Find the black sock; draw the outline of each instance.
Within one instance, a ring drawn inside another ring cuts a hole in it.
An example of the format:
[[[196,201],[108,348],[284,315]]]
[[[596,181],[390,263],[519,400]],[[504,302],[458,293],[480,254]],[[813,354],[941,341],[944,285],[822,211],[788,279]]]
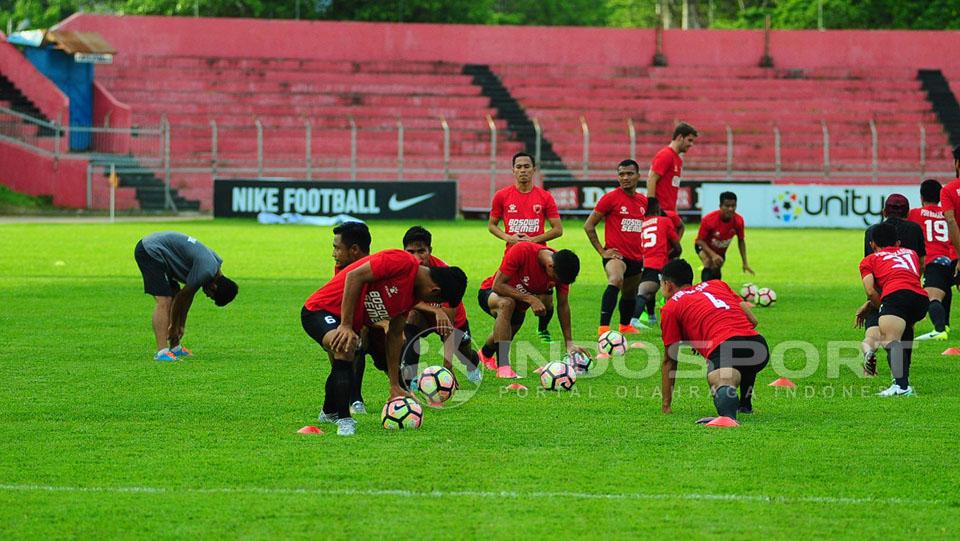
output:
[[[950,325],[950,315],[952,300],[952,289],[948,289],[944,298],[942,302],[944,308],[945,316],[945,325],[948,326]]]
[[[503,341],[497,343],[497,366],[500,367],[504,366],[508,366],[510,363],[509,355],[511,342],[509,341]]]
[[[485,357],[489,358],[495,355],[496,351],[496,345],[490,345],[484,344],[481,349],[482,352]]]
[[[655,298],[656,300],[656,293],[650,295],[645,304],[645,309],[649,319],[649,316],[655,315],[656,305]]]
[[[351,361],[344,361],[334,360],[332,364],[331,376],[332,386],[328,379],[328,388],[332,387],[333,395],[333,405],[339,418],[349,418],[351,415],[349,409],[350,387],[353,367]]]
[[[741,370],[740,397],[740,407],[748,410],[752,410],[752,398],[757,374],[750,370]]]
[[[717,388],[714,397],[715,406],[719,415],[736,419],[736,415],[740,404],[736,389],[731,386],[725,385]]]
[[[472,347],[469,342],[465,339],[461,344],[458,357],[467,369],[471,371],[476,369],[479,364],[479,357]]]
[[[358,356],[354,361],[352,374],[350,402],[363,402],[362,393],[362,383],[365,370],[366,361],[365,356]]]
[[[548,331],[549,324],[552,319],[553,315],[553,307],[548,307],[547,311],[541,316],[539,316],[538,323],[538,331],[542,333]]]
[[[325,387],[324,400],[322,410],[325,414],[337,414],[336,397],[336,388],[334,375],[332,369],[325,381]]]
[[[630,324],[630,320],[632,319],[636,304],[636,300],[635,296],[622,295],[619,302],[620,324],[625,326]]]
[[[895,382],[900,388],[905,389],[909,386],[909,374],[910,362],[909,349],[905,347],[903,341],[893,341],[884,348],[887,351],[888,363]]]
[[[406,324],[404,330],[404,334],[406,338],[402,353],[402,361],[401,378],[406,384],[409,390],[409,382],[417,377],[420,356],[419,345],[419,336],[420,329],[417,325]]]
[[[609,326],[614,308],[616,306],[617,298],[620,292],[620,291],[616,286],[608,285],[604,291],[601,301],[600,322],[600,326]]]
[[[937,332],[944,332],[946,325],[946,313],[943,304],[937,300],[930,301],[928,310],[931,321],[933,323],[934,327]]]

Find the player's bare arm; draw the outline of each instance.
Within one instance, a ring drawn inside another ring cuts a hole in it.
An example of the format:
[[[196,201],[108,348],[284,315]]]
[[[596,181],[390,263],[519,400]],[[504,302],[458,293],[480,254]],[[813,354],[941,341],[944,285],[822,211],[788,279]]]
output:
[[[662,362],[661,375],[662,412],[666,414],[672,413],[672,398],[676,375],[677,362],[670,353],[671,349],[677,349],[675,344],[665,349]]]
[[[390,398],[403,396],[414,397],[411,393],[405,390],[400,386],[399,377],[400,358],[403,345],[405,341],[403,332],[406,321],[406,314],[401,314],[390,319],[386,335],[386,345],[387,371],[390,387]]]
[[[622,255],[616,249],[605,249],[599,239],[596,229],[596,227],[605,216],[593,210],[584,223],[584,230],[593,247],[602,258],[609,259],[622,259]]]
[[[360,298],[364,284],[373,283],[375,279],[370,262],[366,263],[348,272],[345,279],[343,297],[341,305],[341,323],[335,331],[331,344],[335,351],[350,351],[356,344],[359,337],[352,329],[355,307]]]
[[[571,310],[569,302],[568,293],[561,293],[557,287],[557,310],[558,318],[568,353],[577,353],[588,354],[585,350],[575,344],[572,337],[571,314]]]
[[[858,309],[855,315],[855,327],[860,327],[864,326],[866,314],[869,312],[878,308],[882,302],[880,296],[875,287],[875,279],[872,273],[862,278],[865,292],[868,298],[866,302]]]
[[[955,250],[960,254],[960,228],[957,223],[954,209],[944,210],[944,218],[946,219],[948,226],[948,234],[950,242]],[[960,274],[960,260],[958,260],[957,266],[955,269],[955,275]]]
[[[498,271],[495,276],[492,288],[495,293],[502,297],[508,297],[517,301],[528,304],[533,312],[538,315],[543,314],[546,310],[545,305],[536,295],[524,294],[509,284],[510,277]]]
[[[435,306],[424,302],[420,302],[415,305],[413,309],[425,315],[434,317],[436,322],[436,328],[442,337],[448,336],[453,329],[453,324],[445,309],[441,307]]]
[[[758,325],[759,321],[753,313],[751,308],[751,304],[746,302],[741,302],[740,305],[741,308],[744,312],[748,320],[755,329]]]
[[[508,234],[499,227],[500,218],[490,217],[488,221],[488,231],[497,238],[505,241],[511,245],[515,244],[520,241],[520,237]]]
[[[738,247],[741,258],[743,271],[752,275],[756,275],[755,274],[754,270],[750,267],[748,263],[746,247],[746,243],[745,239],[738,239]]]
[[[561,237],[563,233],[562,222],[560,218],[549,218],[548,221],[550,225],[550,229],[546,230],[543,234],[533,237],[527,237],[526,240],[540,244],[544,244],[554,239]]]
[[[661,174],[657,173],[651,168],[648,172],[648,176],[646,186],[647,195],[648,201],[656,201],[656,188],[657,184],[661,178]],[[652,214],[656,210],[651,203],[648,209],[648,213]]]
[[[184,332],[186,319],[194,297],[197,291],[194,287],[184,286],[176,295],[173,299],[171,306],[168,336],[171,348],[175,347],[179,344]]]

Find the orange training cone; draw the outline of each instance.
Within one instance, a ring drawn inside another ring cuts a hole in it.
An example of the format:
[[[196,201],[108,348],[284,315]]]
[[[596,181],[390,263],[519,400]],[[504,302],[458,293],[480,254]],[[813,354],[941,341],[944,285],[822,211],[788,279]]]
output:
[[[646,345],[642,342],[634,342],[629,345],[630,349],[646,349]]]
[[[305,426],[297,431],[300,434],[313,434],[322,435],[323,431],[319,428],[315,426],[307,425],[309,426]]]
[[[737,421],[729,417],[724,416],[720,416],[709,422],[704,426],[715,427],[739,427]]]
[[[506,387],[507,389],[516,390],[527,390],[529,389],[525,386],[521,384],[517,383],[512,383],[514,384],[511,384]]]
[[[770,383],[769,386],[777,387],[796,388],[796,384],[787,378],[781,377]]]
[[[960,355],[960,348],[954,347],[950,347],[943,351],[942,355]]]

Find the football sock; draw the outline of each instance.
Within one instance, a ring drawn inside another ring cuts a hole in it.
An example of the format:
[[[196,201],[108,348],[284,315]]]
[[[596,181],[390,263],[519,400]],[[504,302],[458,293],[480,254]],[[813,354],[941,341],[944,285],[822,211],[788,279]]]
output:
[[[552,319],[553,315],[553,308],[548,308],[546,312],[541,316],[539,317],[538,324],[538,331],[542,333],[543,332],[547,332],[549,324]]]
[[[365,357],[358,355],[353,362],[353,367],[351,385],[351,390],[350,403],[358,401],[363,402],[362,393],[362,384],[366,363]]]
[[[600,324],[602,326],[609,326],[614,308],[620,291],[616,286],[608,285],[603,293],[601,301]]]
[[[735,420],[740,403],[738,398],[736,389],[728,384],[717,388],[714,397],[714,403],[719,415],[729,417]]]
[[[900,388],[905,389],[909,386],[910,350],[904,346],[903,341],[895,341],[888,344],[885,348],[887,352],[889,366],[895,382]]]
[[[655,292],[647,298],[645,305],[645,309],[648,316],[655,315],[656,305],[656,296]]]
[[[408,381],[416,376],[420,359],[419,342],[419,336],[420,329],[417,325],[406,324],[404,330],[404,335],[406,338],[402,353],[402,359],[401,378]]]
[[[952,301],[952,289],[947,291],[945,296],[942,302],[944,308],[945,316],[945,325],[948,326],[950,325],[950,313]]]
[[[621,325],[629,325],[634,313],[636,304],[636,298],[631,296],[622,295],[619,302],[620,322]],[[608,315],[608,321],[610,319]]]
[[[349,410],[350,386],[352,378],[352,363],[348,361],[333,360],[331,373],[328,379],[328,390],[332,387],[333,393],[333,406],[339,418],[349,418],[351,415]]]
[[[635,318],[639,318],[641,314],[644,310],[649,304],[650,300],[647,295],[641,293],[637,295],[635,300],[634,315]]]
[[[459,358],[466,368],[471,371],[476,369],[480,363],[478,353],[470,347],[469,343],[465,341],[466,347],[461,346]]]
[[[497,343],[497,367],[507,366],[511,365],[510,364],[509,355],[511,342],[509,341],[502,341]]]
[[[482,346],[481,350],[484,356],[489,358],[493,356],[496,352],[496,345],[488,345],[486,344]]]
[[[944,332],[946,325],[946,313],[943,304],[939,300],[930,301],[928,310],[931,321],[933,323],[934,327],[937,332]]]
[[[752,406],[752,397],[754,389],[756,377],[756,374],[751,371],[741,370],[740,395],[740,406],[751,408]]]

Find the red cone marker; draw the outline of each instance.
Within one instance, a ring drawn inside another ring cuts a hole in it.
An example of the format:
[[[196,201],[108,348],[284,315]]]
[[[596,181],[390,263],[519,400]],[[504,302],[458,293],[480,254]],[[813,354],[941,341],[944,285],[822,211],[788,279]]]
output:
[[[315,426],[308,425],[298,430],[297,433],[302,434],[311,434],[322,435],[323,431],[319,428]]]
[[[787,378],[781,377],[770,383],[769,386],[777,387],[796,388],[796,384]]]
[[[720,416],[706,424],[705,426],[714,427],[739,427],[737,421],[729,417],[724,416]]]

